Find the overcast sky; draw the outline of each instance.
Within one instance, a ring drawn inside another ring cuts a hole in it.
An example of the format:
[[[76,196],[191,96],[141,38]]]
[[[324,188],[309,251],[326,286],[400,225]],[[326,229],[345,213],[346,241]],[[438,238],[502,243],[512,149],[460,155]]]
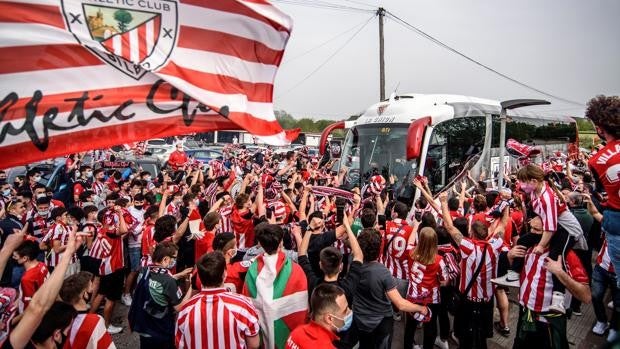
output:
[[[521,0],[517,1],[463,0],[420,1],[406,0],[325,0],[318,2],[311,0],[293,0],[313,4],[330,3],[360,8],[372,9],[360,3],[383,7],[392,13],[465,54],[509,76],[549,93],[584,104],[596,94],[619,95],[620,89],[620,1],[610,0]],[[310,78],[298,84],[339,49],[373,14],[359,11],[342,11],[289,4],[273,1],[294,19],[294,28],[275,85],[275,109],[286,110],[297,118],[309,116],[316,118],[340,119],[363,110],[379,100],[378,19],[373,19],[338,53]],[[500,100],[520,98],[548,98],[504,79],[440,47],[386,18],[385,33],[386,93],[387,97],[399,84],[398,93],[441,93],[460,94]],[[583,116],[584,108],[550,99],[552,105],[544,108],[568,115]],[[324,46],[308,53],[303,53],[356,26],[358,26]]]

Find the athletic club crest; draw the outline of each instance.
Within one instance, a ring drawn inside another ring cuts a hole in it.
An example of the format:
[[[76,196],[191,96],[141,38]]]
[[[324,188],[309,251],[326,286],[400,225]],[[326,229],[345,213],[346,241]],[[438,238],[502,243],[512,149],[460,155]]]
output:
[[[146,72],[157,70],[167,62],[176,43],[178,28],[177,0],[61,0],[63,12],[68,27],[80,44],[86,47],[103,60],[138,81]]]
[[[387,108],[389,104],[382,104],[377,107],[377,112],[378,116],[380,116],[384,113]]]

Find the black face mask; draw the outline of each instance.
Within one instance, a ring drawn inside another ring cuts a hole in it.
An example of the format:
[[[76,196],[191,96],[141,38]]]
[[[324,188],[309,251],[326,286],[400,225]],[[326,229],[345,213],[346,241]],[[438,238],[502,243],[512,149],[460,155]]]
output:
[[[134,205],[134,208],[138,210],[141,210],[143,207],[143,205]]]

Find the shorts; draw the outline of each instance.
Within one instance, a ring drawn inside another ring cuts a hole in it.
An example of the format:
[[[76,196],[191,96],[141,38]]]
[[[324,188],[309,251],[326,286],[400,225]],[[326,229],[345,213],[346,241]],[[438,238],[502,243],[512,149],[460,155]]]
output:
[[[95,276],[99,276],[99,270],[101,262],[101,259],[99,259],[89,256],[82,256],[80,259],[81,269],[82,271],[86,271],[91,273]]]
[[[111,301],[120,301],[124,286],[124,269],[120,269],[108,275],[101,276],[99,290],[99,294],[103,295],[107,299]]]
[[[129,249],[128,247],[129,267],[131,272],[138,272],[141,268],[141,263],[142,255],[141,248],[139,247],[130,247]]]

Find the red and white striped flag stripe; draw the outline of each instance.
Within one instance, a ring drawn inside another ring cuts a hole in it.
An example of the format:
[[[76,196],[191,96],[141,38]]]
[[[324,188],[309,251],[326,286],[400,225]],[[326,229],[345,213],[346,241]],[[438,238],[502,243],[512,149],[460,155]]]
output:
[[[171,17],[162,18],[161,30],[169,30],[175,38],[166,52],[158,46],[166,38],[161,32],[152,54],[166,57],[160,66],[151,68],[145,63],[133,64],[113,55],[98,41],[91,37],[86,24],[83,32],[76,32],[79,23],[86,22],[86,14],[81,12],[84,4],[96,8],[99,4],[91,0],[62,0],[41,0],[12,0],[0,2],[0,139],[1,167],[8,167],[64,154],[152,138],[220,129],[244,129],[272,144],[284,144],[297,135],[283,131],[273,113],[273,82],[292,28],[292,20],[265,0],[195,0],[165,1],[177,12],[172,25],[164,25]],[[229,111],[227,119],[217,114],[224,105]],[[136,74],[132,76],[120,71],[118,67]]]
[[[102,42],[103,46],[107,48],[110,52],[122,57],[133,62],[141,62],[151,54],[159,32],[161,23],[160,16],[156,16],[135,28],[131,30],[121,34],[114,35]]]

